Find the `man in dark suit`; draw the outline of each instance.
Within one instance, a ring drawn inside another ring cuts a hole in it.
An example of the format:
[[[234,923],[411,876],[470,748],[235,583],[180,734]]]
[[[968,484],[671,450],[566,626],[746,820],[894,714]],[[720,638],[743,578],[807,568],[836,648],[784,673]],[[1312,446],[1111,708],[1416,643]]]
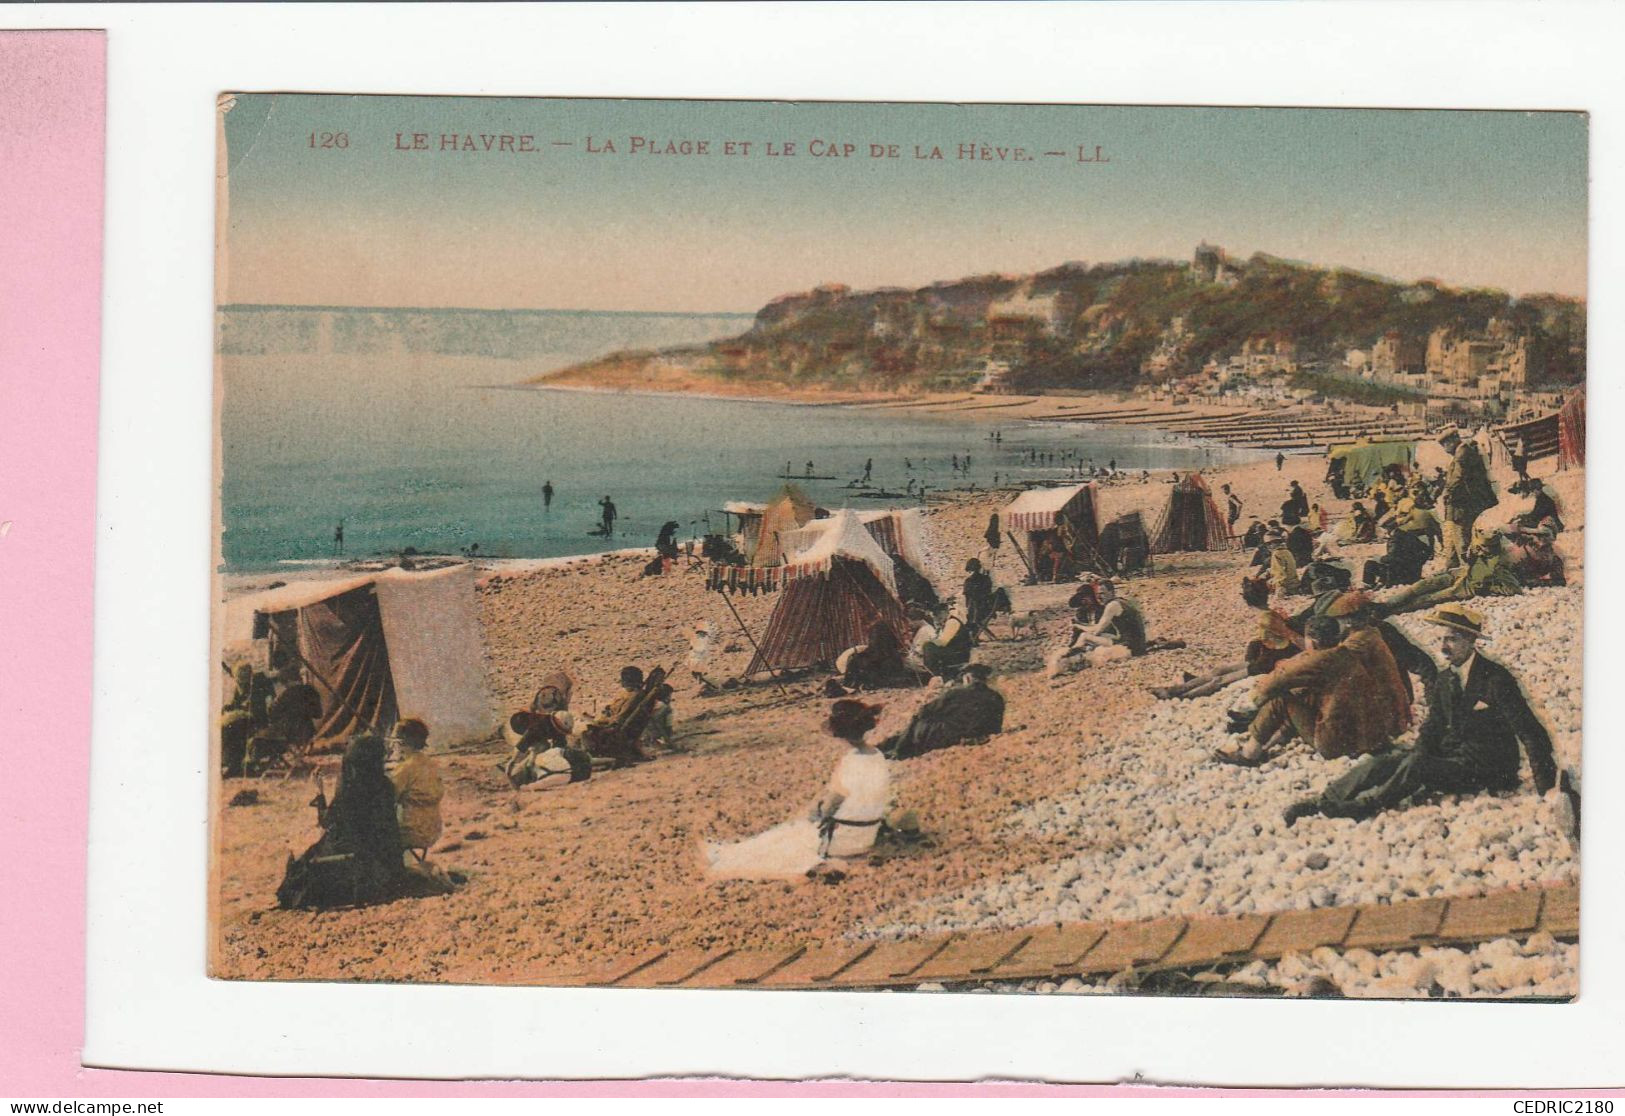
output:
[[[1287,825],[1312,814],[1363,819],[1386,809],[1399,808],[1436,794],[1468,794],[1516,789],[1519,783],[1520,745],[1528,758],[1536,790],[1545,795],[1557,785],[1557,774],[1550,737],[1530,707],[1513,675],[1502,665],[1478,653],[1484,618],[1461,604],[1450,603],[1427,616],[1426,621],[1446,629],[1441,646],[1449,667],[1439,671],[1430,690],[1429,712],[1413,749],[1392,751],[1368,757],[1314,798],[1295,803],[1283,815]]]
[[[961,670],[961,683],[946,690],[916,712],[903,732],[887,739],[878,746],[882,753],[893,759],[905,759],[970,740],[982,740],[1002,731],[1005,702],[1003,695],[987,683],[992,670],[984,664],[971,662]]]

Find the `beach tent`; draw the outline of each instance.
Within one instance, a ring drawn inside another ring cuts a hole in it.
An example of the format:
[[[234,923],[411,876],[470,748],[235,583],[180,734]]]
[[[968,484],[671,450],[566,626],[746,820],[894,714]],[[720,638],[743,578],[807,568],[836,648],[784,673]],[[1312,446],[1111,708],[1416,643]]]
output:
[[[832,518],[829,528],[808,548],[783,566],[784,584],[747,673],[830,665],[848,648],[867,643],[871,629],[878,621],[890,626],[902,647],[910,642],[912,631],[897,593],[892,561],[852,511],[842,511]]]
[[[1565,401],[1559,413],[1559,467],[1565,469],[1572,467],[1583,467],[1585,463],[1586,405],[1585,392],[1583,388]]]
[[[893,572],[899,597],[907,603],[933,609],[938,601],[936,590],[926,573],[923,545],[923,517],[919,509],[865,510],[855,513],[865,530],[893,561]],[[780,541],[787,562],[795,563],[797,556],[817,545],[835,524],[833,517],[814,520],[794,531],[781,534]]]
[[[816,509],[798,487],[787,484],[777,498],[769,504],[764,511],[755,548],[746,552],[752,566],[769,566],[782,562],[784,555],[782,536],[799,528],[814,519]]]
[[[229,652],[249,649],[262,640],[270,657],[282,652],[296,656],[304,680],[316,687],[325,711],[317,727],[315,750],[340,749],[357,730],[369,726],[387,732],[400,717],[421,717],[429,726],[434,750],[488,738],[500,723],[486,680],[486,660],[471,566],[464,564],[427,572],[390,570],[337,582],[301,582],[228,602],[223,646]]]
[[[1094,567],[1097,561],[1100,527],[1096,484],[1091,482],[1067,487],[1030,489],[1008,504],[1001,514],[1002,527],[1018,544],[1034,577],[1042,581],[1060,581],[1074,576],[1081,570]]]
[[[725,517],[735,517],[738,521],[740,542],[739,551],[747,556],[755,550],[760,536],[762,519],[767,507],[764,503],[741,501],[726,501],[721,510]]]
[[[1227,523],[1204,479],[1195,472],[1187,474],[1172,486],[1168,499],[1151,539],[1152,553],[1169,553],[1220,550],[1229,548],[1231,544]]]
[[[1362,439],[1355,442],[1330,446],[1328,452],[1329,470],[1340,466],[1342,483],[1345,487],[1352,486],[1357,482],[1368,486],[1380,477],[1388,466],[1396,464],[1408,470],[1413,466],[1416,448],[1414,442],[1400,440],[1370,441]]]

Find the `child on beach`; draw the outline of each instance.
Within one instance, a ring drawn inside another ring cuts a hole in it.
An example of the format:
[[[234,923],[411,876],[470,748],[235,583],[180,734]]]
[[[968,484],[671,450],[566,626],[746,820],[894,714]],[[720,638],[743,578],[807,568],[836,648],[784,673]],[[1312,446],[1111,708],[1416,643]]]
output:
[[[419,718],[406,718],[397,723],[394,735],[403,756],[391,776],[395,792],[402,848],[424,853],[439,840],[443,826],[440,804],[445,792],[437,763],[425,751],[429,733],[428,726]]]

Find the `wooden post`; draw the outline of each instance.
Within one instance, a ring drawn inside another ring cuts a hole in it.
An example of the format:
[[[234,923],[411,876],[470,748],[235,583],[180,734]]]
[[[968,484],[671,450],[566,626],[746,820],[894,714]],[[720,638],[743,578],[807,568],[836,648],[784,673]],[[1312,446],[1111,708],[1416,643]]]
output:
[[[1021,545],[1016,538],[1013,533],[1007,532],[1007,536],[1013,544],[1013,548],[1033,579],[1033,583],[1037,584],[1039,580],[1037,575],[1031,564],[1028,560]]]
[[[733,616],[758,657],[762,659],[781,694],[788,699],[790,696],[780,681],[774,666],[767,658],[743,621],[732,602],[730,594],[724,589],[722,595]]]

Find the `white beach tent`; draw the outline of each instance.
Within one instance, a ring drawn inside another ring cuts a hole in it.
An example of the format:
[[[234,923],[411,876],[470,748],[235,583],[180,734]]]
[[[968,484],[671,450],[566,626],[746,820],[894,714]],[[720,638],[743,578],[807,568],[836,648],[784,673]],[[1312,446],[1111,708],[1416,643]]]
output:
[[[855,513],[857,519],[882,550],[893,558],[897,594],[907,603],[928,609],[936,607],[940,600],[937,589],[928,573],[923,544],[923,516],[918,508],[892,510],[874,510]],[[780,539],[785,549],[785,561],[792,562],[814,547],[830,533],[835,520],[828,518],[810,522],[796,531],[781,534]]]
[[[804,550],[786,554],[787,581],[796,578],[828,573],[833,559],[838,557],[858,560],[866,564],[889,592],[895,594],[896,590],[892,559],[863,525],[857,513],[844,509],[823,523],[828,524]]]
[[[862,511],[851,513],[884,551],[895,558],[899,558],[918,571],[924,572],[925,562],[921,541],[923,520],[919,508]],[[823,539],[836,522],[835,517],[814,520],[795,530],[781,533],[780,542],[787,561],[793,562],[799,554],[810,549]]]
[[[726,501],[721,509],[725,517],[732,517],[738,520],[739,529],[736,533],[739,538],[739,550],[746,555],[754,553],[760,537],[763,518],[768,506],[766,503],[742,501]]]
[[[357,729],[368,726],[387,731],[401,717],[420,717],[431,728],[430,747],[437,750],[489,738],[500,723],[486,678],[487,659],[478,614],[473,567],[465,564],[422,573],[394,569],[343,580],[300,582],[227,602],[222,646],[228,655],[253,648],[256,639],[268,642],[270,653],[296,654],[303,674],[321,695],[324,713],[317,730],[317,748],[341,746]]]

